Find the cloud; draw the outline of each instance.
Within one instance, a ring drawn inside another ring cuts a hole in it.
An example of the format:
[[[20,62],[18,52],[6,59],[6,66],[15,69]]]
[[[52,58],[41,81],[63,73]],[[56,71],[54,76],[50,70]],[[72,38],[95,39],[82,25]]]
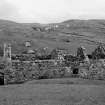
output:
[[[81,19],[100,18],[105,18],[105,0],[1,0],[0,3],[0,17],[9,19],[18,21],[19,22],[39,22],[44,23],[55,22],[59,22],[68,19]]]
[[[0,3],[0,18],[3,19],[10,19],[14,18],[18,16],[18,11],[16,7],[10,3],[5,0],[1,0]]]
[[[70,7],[73,12],[73,14],[81,17],[88,18],[97,18],[99,16],[101,19],[103,15],[105,18],[105,13],[104,15],[105,9],[105,0],[80,0],[76,1],[78,0],[74,0],[71,2],[71,6]]]
[[[60,20],[59,18],[61,18],[61,19],[65,17],[66,16],[66,12],[68,8],[67,6],[66,8],[66,4],[65,0],[7,0],[10,2],[18,8],[18,11],[20,16],[22,20],[27,21],[46,22],[56,22]]]

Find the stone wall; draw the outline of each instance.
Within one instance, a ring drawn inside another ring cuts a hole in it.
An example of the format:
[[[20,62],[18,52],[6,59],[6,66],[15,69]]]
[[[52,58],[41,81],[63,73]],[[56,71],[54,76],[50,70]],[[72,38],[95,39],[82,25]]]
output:
[[[89,77],[92,79],[105,79],[105,64],[104,60],[98,60],[100,61],[96,61],[91,64],[89,68]]]
[[[26,61],[22,62],[18,61],[12,61],[12,63],[8,65],[9,66],[5,68],[5,77],[7,84],[10,83],[19,83],[24,82],[28,80],[37,79],[41,79],[54,78],[58,78],[67,77],[71,75],[70,69],[66,67],[65,67],[63,63],[61,65],[59,61],[49,60],[49,61],[47,60],[45,61],[38,61],[34,62]]]
[[[78,68],[78,74],[76,74],[76,76],[79,75],[77,76],[81,78],[94,79],[105,79],[105,65],[103,61],[94,61],[93,63],[93,60],[90,64],[82,63],[78,66],[73,67],[73,65],[72,65],[69,67],[65,66],[65,63],[64,62],[60,63],[59,61],[53,60],[42,60],[38,61],[12,61],[12,63],[8,63],[3,66],[2,64],[4,70],[5,80],[7,84],[12,83],[23,83],[23,82],[35,79],[39,79],[56,78],[72,77],[74,76],[73,72],[73,68]]]
[[[89,64],[84,64],[79,67],[79,69],[80,77],[85,78],[92,79],[96,79],[100,80],[98,79],[105,80],[105,64],[104,60],[99,60],[97,61],[93,61]]]

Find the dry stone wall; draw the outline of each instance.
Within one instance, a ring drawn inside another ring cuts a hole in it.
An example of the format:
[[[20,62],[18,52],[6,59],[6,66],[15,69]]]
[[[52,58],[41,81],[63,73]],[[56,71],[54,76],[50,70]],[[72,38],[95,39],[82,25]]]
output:
[[[3,70],[4,72],[5,82],[6,84],[13,83],[23,83],[23,82],[35,79],[42,79],[53,78],[57,78],[72,77],[73,75],[73,68],[72,70],[73,65],[69,66],[70,67],[65,66],[65,63],[64,62],[60,63],[59,61],[53,60],[42,60],[38,61],[13,61],[10,63],[5,63],[4,65],[2,64],[0,68],[2,72]],[[80,78],[95,79],[105,79],[105,63],[102,61],[95,61],[88,64],[82,63],[78,66],[78,70],[79,70],[78,74]]]
[[[93,61],[89,64],[86,64],[80,65],[79,69],[80,77],[84,78],[93,79],[99,79],[97,80],[101,79],[99,80],[105,80],[105,64],[104,60],[100,60],[96,61],[95,60]]]
[[[100,61],[96,61],[91,64],[89,68],[89,77],[92,79],[104,79],[105,81],[105,62],[102,60],[98,60]]]
[[[55,78],[60,78],[70,76],[71,74],[70,70],[68,70],[68,68],[64,66],[63,62],[61,65],[59,61],[49,61],[45,60],[47,61],[39,61],[41,62],[37,61],[36,62],[24,61],[25,62],[21,61],[23,62],[17,61],[12,61],[12,63],[7,67],[9,68],[5,68],[5,77],[7,84],[10,83],[19,83],[24,82],[28,80],[36,79],[40,79]]]

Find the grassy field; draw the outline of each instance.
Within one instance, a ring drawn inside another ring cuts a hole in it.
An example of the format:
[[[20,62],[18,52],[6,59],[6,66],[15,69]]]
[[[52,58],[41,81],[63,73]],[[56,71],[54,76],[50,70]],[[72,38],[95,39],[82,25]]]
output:
[[[74,78],[67,78],[63,79],[57,79],[39,80],[30,81],[28,82],[23,84],[13,85],[9,85],[1,86],[0,89],[0,105],[105,105],[105,81],[92,80],[86,80]]]

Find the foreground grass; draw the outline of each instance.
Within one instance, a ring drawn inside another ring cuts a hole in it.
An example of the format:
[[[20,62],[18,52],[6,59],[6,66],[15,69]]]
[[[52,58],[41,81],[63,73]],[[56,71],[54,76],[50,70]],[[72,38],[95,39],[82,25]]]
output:
[[[86,80],[73,78],[69,78],[67,79],[61,79],[37,80],[31,81],[24,84],[13,85],[1,86],[0,89],[0,105],[105,105],[105,81]]]

